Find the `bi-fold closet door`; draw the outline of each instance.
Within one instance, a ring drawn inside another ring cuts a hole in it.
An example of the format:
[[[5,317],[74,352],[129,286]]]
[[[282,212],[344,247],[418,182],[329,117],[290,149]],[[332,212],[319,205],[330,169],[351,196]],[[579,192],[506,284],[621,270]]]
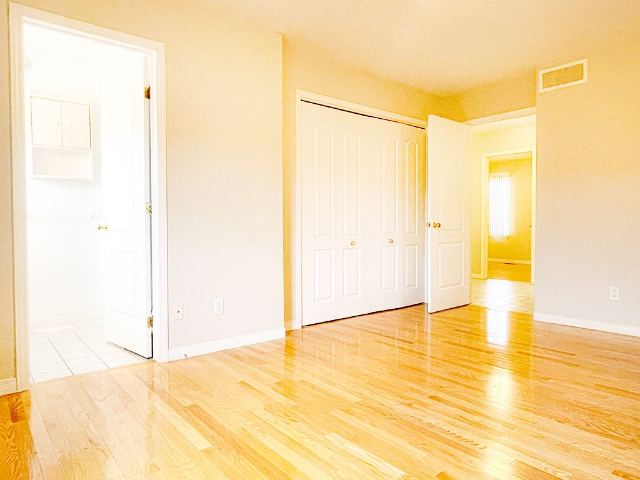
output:
[[[405,306],[424,302],[424,202],[425,180],[425,130],[411,126],[303,102],[300,107],[302,190],[302,305],[303,326],[311,324]]]

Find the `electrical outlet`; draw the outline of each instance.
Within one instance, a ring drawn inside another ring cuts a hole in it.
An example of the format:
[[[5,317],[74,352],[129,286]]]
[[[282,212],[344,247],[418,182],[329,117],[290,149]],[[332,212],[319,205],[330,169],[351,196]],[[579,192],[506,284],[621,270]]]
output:
[[[620,298],[620,296],[619,287],[615,286],[610,286],[610,300],[619,300]]]
[[[224,303],[222,298],[216,298],[218,299],[214,299],[214,315],[220,315],[224,313]]]
[[[172,314],[172,319],[175,320],[182,320],[183,318],[183,303],[177,303],[173,305]]]

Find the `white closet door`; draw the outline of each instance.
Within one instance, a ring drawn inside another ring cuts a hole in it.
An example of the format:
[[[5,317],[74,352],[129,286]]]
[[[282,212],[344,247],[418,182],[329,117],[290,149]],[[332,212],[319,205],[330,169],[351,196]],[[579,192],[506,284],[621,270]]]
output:
[[[426,176],[426,133],[424,129],[403,125],[402,130],[401,160],[403,164],[401,211],[402,236],[399,243],[402,275],[400,279],[402,294],[402,307],[425,302],[425,204]]]
[[[302,306],[303,325],[406,306],[424,302],[425,130],[397,123],[302,102],[300,111],[302,179]]]
[[[379,172],[372,183],[375,195],[370,207],[375,211],[374,217],[375,237],[376,244],[372,255],[373,303],[372,311],[387,310],[424,302],[424,247],[425,133],[423,129],[384,120],[374,120],[372,127],[376,133],[374,152],[374,171]]]
[[[367,185],[367,170],[370,163],[368,145],[366,117],[356,115],[303,102],[301,106],[302,192],[302,265],[303,325],[307,325],[367,313],[370,309],[371,300],[370,275],[368,256],[371,248],[370,234],[363,229],[371,222],[366,217],[366,201],[363,190]]]
[[[371,257],[372,269],[372,311],[377,311],[397,308],[402,305],[402,239],[403,235],[402,214],[403,173],[402,144],[402,129],[399,123],[371,119],[370,128],[374,133],[373,147],[374,151],[372,168],[373,176],[370,186],[373,193],[372,200],[370,204],[373,232],[375,244]]]

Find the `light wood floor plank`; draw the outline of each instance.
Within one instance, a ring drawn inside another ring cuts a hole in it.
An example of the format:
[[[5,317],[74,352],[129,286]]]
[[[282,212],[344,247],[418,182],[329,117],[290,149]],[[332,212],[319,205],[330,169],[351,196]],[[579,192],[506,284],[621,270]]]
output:
[[[318,325],[288,334],[286,339],[163,364],[148,362],[34,384],[31,392],[0,397],[0,478],[5,479],[268,479],[359,479],[518,480],[601,480],[640,479],[640,339],[534,322],[528,314],[497,312],[474,306],[428,315],[423,305]]]

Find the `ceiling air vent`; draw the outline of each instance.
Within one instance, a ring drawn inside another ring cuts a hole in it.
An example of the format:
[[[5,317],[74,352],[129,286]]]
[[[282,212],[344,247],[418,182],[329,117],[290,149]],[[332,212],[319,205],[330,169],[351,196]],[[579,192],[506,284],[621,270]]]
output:
[[[539,72],[539,91],[540,93],[583,83],[587,82],[587,59],[543,70]]]

